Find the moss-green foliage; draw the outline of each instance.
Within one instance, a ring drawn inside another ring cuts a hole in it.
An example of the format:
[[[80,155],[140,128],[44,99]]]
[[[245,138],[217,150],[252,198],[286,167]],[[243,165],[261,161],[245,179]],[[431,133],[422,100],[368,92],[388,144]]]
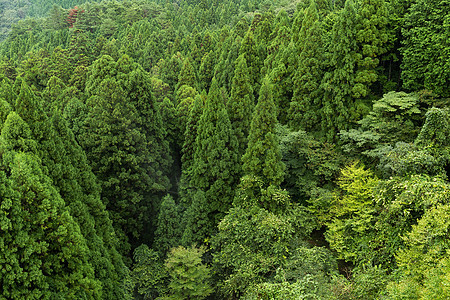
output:
[[[168,286],[168,296],[162,299],[188,299],[192,298],[199,299],[204,299],[213,292],[209,282],[211,276],[209,268],[204,264],[202,262],[202,256],[206,251],[202,248],[197,248],[195,247],[185,248],[181,246],[171,250],[165,262],[165,267],[170,277],[170,280]]]
[[[331,248],[338,252],[339,258],[356,263],[364,259],[364,255],[369,251],[366,247],[372,243],[370,239],[374,238],[368,233],[373,226],[374,218],[373,195],[373,191],[378,181],[369,170],[357,165],[357,162],[343,169],[337,182],[342,194],[337,195],[330,209],[330,214],[331,218],[326,236]]]

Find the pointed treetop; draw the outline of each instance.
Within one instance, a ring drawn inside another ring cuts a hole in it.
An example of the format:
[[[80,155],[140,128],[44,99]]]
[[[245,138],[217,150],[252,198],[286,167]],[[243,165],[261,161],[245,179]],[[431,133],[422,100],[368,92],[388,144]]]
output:
[[[0,142],[1,148],[4,150],[10,150],[27,152],[28,151],[32,152],[36,152],[37,148],[37,142],[33,139],[31,130],[28,124],[15,112],[11,112],[7,117],[4,123],[1,131]]]
[[[260,91],[258,102],[253,113],[249,137],[248,147],[242,159],[243,163],[243,170],[246,175],[252,175],[261,178],[266,185],[273,185],[277,186],[281,184],[284,176],[284,165],[281,160],[281,154],[276,136],[275,127],[277,123],[276,114],[276,109],[272,95],[272,88],[267,77],[263,82]]]

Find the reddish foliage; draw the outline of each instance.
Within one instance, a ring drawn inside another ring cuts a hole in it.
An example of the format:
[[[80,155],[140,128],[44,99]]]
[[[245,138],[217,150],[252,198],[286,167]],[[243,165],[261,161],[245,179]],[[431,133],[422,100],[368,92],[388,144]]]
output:
[[[75,23],[78,15],[80,12],[80,14],[84,12],[84,10],[79,10],[78,6],[73,7],[75,8],[69,10],[68,18],[67,19],[67,23],[69,24],[69,28],[73,28],[73,24]]]

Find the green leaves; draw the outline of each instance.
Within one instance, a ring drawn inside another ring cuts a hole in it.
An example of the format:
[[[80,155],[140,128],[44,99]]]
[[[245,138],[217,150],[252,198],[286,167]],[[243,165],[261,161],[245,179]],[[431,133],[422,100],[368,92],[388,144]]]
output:
[[[185,248],[180,246],[171,250],[165,262],[165,266],[170,277],[171,278],[168,286],[169,290],[169,296],[165,299],[204,299],[213,292],[209,282],[210,277],[211,277],[209,268],[204,264],[203,264],[201,259],[203,254],[205,253],[205,250],[201,248],[196,248],[193,246],[190,248]]]

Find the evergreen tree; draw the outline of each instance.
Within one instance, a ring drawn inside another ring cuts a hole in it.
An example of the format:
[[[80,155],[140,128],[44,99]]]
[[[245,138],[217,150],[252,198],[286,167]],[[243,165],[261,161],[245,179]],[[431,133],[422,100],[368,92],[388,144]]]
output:
[[[298,65],[297,50],[294,43],[292,41],[286,45],[286,46],[279,50],[275,62],[272,63],[273,67],[269,74],[269,78],[277,88],[273,91],[276,104],[278,108],[278,119],[281,124],[286,124],[288,121],[288,116],[289,108],[293,95],[293,90],[295,86],[293,83],[293,78]],[[271,56],[267,56],[265,63],[269,60]]]
[[[260,84],[260,73],[263,65],[263,61],[261,61],[258,51],[258,47],[252,30],[249,29],[242,41],[240,46],[239,55],[244,55],[245,60],[246,59],[248,70],[251,85],[253,88],[255,93],[259,92]]]
[[[163,199],[159,211],[157,224],[157,228],[155,232],[155,236],[153,248],[157,250],[161,255],[161,257],[164,257],[168,251],[176,246],[180,245],[181,233],[181,217],[179,213],[179,209],[177,205],[173,199],[171,195],[166,195]]]
[[[244,174],[259,177],[265,186],[273,185],[278,187],[284,178],[284,165],[281,161],[281,154],[275,132],[275,127],[277,123],[276,114],[276,109],[272,95],[272,87],[267,79],[265,79],[261,88],[258,102],[253,113],[248,141],[248,146],[244,155],[242,158]]]
[[[330,71],[326,72],[323,78],[322,85],[324,91],[321,126],[322,130],[326,136],[327,140],[331,141],[335,140],[339,131],[348,129],[352,123],[360,118],[358,112],[360,108],[355,102],[353,95],[353,88],[356,86],[355,75],[357,64],[360,59],[360,55],[356,37],[357,14],[353,0],[346,0],[344,9],[339,12],[337,16],[331,32],[331,39],[328,46]]]
[[[0,98],[2,98],[11,105],[15,106],[16,97],[17,99],[17,94],[13,89],[13,84],[11,84],[11,81],[5,78],[4,80],[3,78],[0,84]]]
[[[146,142],[145,135],[137,126],[138,114],[135,107],[127,100],[119,84],[113,79],[103,81],[99,87],[103,90],[100,94],[89,98],[87,104],[89,111],[79,138],[81,144],[86,152],[93,170],[100,182],[102,189],[102,199],[110,213],[116,230],[122,243],[122,253],[127,253],[129,246],[126,236],[137,238],[142,231],[143,223],[148,220],[150,202],[143,197],[150,193],[151,182],[155,179],[150,178],[145,166],[148,162],[148,152],[144,147]]]
[[[239,149],[239,158],[243,155],[247,146],[248,133],[250,128],[251,116],[254,105],[254,100],[253,89],[250,83],[250,79],[248,75],[248,69],[244,55],[241,54],[238,58],[236,65],[235,74],[232,81],[231,97],[227,104],[228,113],[234,133],[238,141]]]
[[[423,89],[431,90],[436,94],[442,97],[449,97],[450,93],[448,88],[450,75],[448,66],[450,62],[450,43],[448,37],[448,25],[450,17],[450,11],[447,9],[448,5],[448,1],[433,1],[429,2],[422,0],[412,2],[405,17],[405,22],[403,30],[403,47],[400,49],[403,56],[402,67],[402,77],[404,87],[412,91]]]
[[[165,133],[161,118],[151,95],[149,80],[143,72],[125,56],[116,63],[110,57],[104,56],[94,63],[86,85],[86,92],[90,97],[87,102],[88,112],[78,139],[85,150],[94,172],[97,176],[102,187],[102,198],[111,214],[116,231],[121,239],[122,253],[127,253],[130,245],[126,242],[128,237],[133,242],[143,234],[143,229],[152,230],[149,224],[151,213],[156,213],[155,209],[159,193],[167,190],[169,185],[167,174],[170,160],[167,141],[164,141]]]
[[[0,99],[0,132],[1,130],[4,122],[11,111],[12,110],[11,106],[8,102],[1,98]]]
[[[204,105],[203,97],[200,95],[196,95],[192,108],[189,113],[189,117],[186,125],[186,129],[184,133],[184,141],[182,151],[182,158],[181,158],[183,173],[183,177],[185,177],[186,183],[190,183],[190,175],[192,171],[191,169],[194,161],[195,142],[197,134],[198,128],[198,123],[203,113]]]
[[[386,0],[363,0],[358,10],[358,23],[356,26],[356,37],[359,48],[360,58],[359,58],[355,81],[356,83],[352,91],[354,98],[359,98],[366,97],[370,92],[371,85],[378,80],[378,68],[380,61],[380,57],[387,52],[392,45],[393,36],[392,31],[388,26],[389,19],[388,6]]]
[[[309,131],[316,131],[321,129],[316,127],[320,124],[320,118],[321,98],[320,82],[323,75],[324,48],[322,39],[324,34],[322,30],[316,3],[312,0],[310,6],[304,11],[304,15],[296,47],[299,51],[298,60],[298,66],[293,77],[294,89],[293,96],[288,115],[289,123],[290,127],[296,130],[303,129]]]
[[[204,90],[208,91],[210,87],[211,81],[214,75],[215,62],[216,58],[215,56],[215,52],[211,50],[211,51],[207,53],[203,56],[199,70],[199,84],[200,90]]]
[[[237,139],[233,134],[231,125],[217,81],[213,78],[212,82],[203,113],[198,123],[197,134],[194,151],[191,180],[190,184],[197,189],[205,192],[206,202],[208,206],[204,208],[208,216],[208,223],[215,226],[223,215],[230,208],[236,183],[236,176],[239,172],[239,159],[237,149]]]
[[[49,122],[55,132],[55,138],[60,146],[56,148],[60,150],[60,156],[52,155],[55,164],[64,165],[60,173],[55,169],[52,176],[55,185],[66,202],[71,214],[80,227],[81,232],[85,238],[89,251],[89,261],[94,268],[96,277],[102,282],[103,297],[119,299],[124,298],[124,282],[126,274],[125,266],[121,255],[118,251],[119,245],[109,214],[100,197],[101,190],[88,162],[85,153],[76,141],[74,135],[67,126],[66,122],[56,110]],[[53,153],[48,151],[49,155]]]
[[[197,87],[197,83],[196,74],[194,67],[192,65],[191,60],[188,56],[184,61],[178,77],[178,80],[176,90],[178,90],[181,86],[186,85],[196,88]]]
[[[229,36],[224,43],[222,47],[222,51],[219,56],[218,62],[215,67],[214,73],[219,85],[225,87],[227,91],[231,90],[232,78],[234,74],[234,64],[239,55],[239,51],[241,43],[242,37]]]
[[[116,250],[117,242],[112,225],[105,207],[100,198],[100,190],[82,149],[77,143],[72,133],[68,128],[64,120],[56,109],[49,112],[53,115],[49,120],[41,107],[38,99],[23,82],[21,92],[18,97],[16,106],[17,111],[30,126],[34,137],[39,141],[37,148],[45,174],[52,179],[53,184],[66,203],[68,209],[75,222],[79,224],[81,233],[86,238],[86,245],[89,250],[88,261],[94,267],[96,276],[103,284],[105,296],[123,298],[122,284],[125,274],[125,269],[121,257]],[[49,103],[56,102],[51,99],[47,99]]]
[[[22,299],[27,297],[40,298],[86,298],[101,299],[101,283],[95,279],[94,270],[89,263],[89,249],[77,223],[70,214],[63,200],[49,177],[44,174],[40,159],[37,155],[37,143],[33,140],[31,128],[13,111],[8,117],[3,127],[0,138],[1,168],[0,176],[1,180],[0,190],[2,201],[1,226],[2,234],[0,238],[2,268],[5,272],[0,278],[0,282],[2,286],[2,297],[10,299]]]

